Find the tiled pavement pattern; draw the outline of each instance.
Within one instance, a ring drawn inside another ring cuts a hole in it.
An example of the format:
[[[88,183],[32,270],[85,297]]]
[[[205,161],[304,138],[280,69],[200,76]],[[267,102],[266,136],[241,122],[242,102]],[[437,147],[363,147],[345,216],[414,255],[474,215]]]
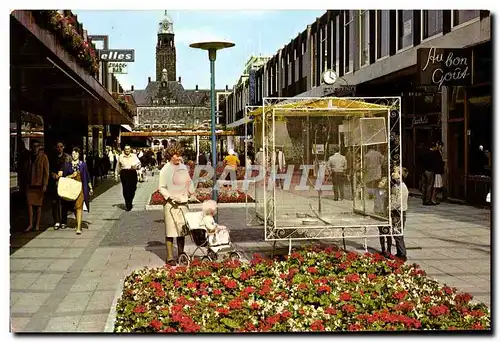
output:
[[[11,325],[14,332],[103,332],[113,299],[124,277],[134,269],[147,265],[151,267],[163,265],[165,254],[162,211],[145,211],[144,208],[150,195],[157,186],[157,177],[149,178],[148,182],[139,184],[133,211],[126,213],[118,205],[122,206],[121,186],[117,185],[94,200],[91,205],[91,213],[84,213],[84,220],[89,222],[89,229],[77,238],[73,230],[55,231],[49,229],[27,243],[25,236],[11,238],[11,245],[24,246],[11,255]],[[473,294],[478,300],[490,305],[490,211],[472,207],[443,203],[438,206],[423,207],[418,199],[410,198],[406,235],[409,262],[417,262],[432,277],[442,282]],[[244,208],[220,209],[219,221],[231,228],[231,239],[246,259],[256,252],[269,255],[273,249],[273,243],[263,241],[264,233],[263,228],[246,227]],[[348,249],[362,251],[362,240],[347,241]],[[275,251],[280,254],[289,252],[287,243],[279,242]],[[378,239],[368,239],[369,248],[379,249]],[[341,241],[323,241],[321,243],[341,245]],[[195,248],[188,237],[186,250]]]

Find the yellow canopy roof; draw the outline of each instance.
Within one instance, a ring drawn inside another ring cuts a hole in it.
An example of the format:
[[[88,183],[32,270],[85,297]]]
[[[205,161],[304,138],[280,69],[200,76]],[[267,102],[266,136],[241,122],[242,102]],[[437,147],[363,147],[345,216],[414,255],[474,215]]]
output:
[[[268,113],[274,110],[277,114],[286,116],[329,115],[335,116],[360,113],[366,113],[367,111],[373,114],[380,113],[384,113],[391,108],[390,106],[364,102],[359,99],[343,98],[338,98],[324,97],[326,98],[298,100],[292,100],[293,102],[286,101],[271,105],[265,106],[265,111]],[[248,112],[247,117],[253,116],[256,117],[261,115],[264,109],[261,105],[252,111]]]

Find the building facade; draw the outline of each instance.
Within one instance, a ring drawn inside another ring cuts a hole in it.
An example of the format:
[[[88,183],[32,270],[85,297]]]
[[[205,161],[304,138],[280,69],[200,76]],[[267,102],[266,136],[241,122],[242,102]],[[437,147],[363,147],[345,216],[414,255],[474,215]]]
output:
[[[482,203],[491,187],[492,115],[491,103],[492,71],[491,17],[489,11],[477,10],[329,10],[281,49],[256,71],[255,89],[250,90],[249,83],[236,87],[227,98],[224,109],[228,126],[242,120],[246,104],[262,105],[263,97],[296,97],[351,96],[369,97],[402,96],[403,136],[403,163],[410,171],[408,186],[418,189],[421,170],[419,155],[433,141],[442,140],[445,146],[443,156],[446,164],[445,187],[447,196],[472,203]],[[452,76],[454,69],[445,74],[428,75],[418,57],[419,51],[427,53],[434,50],[431,60],[445,64],[451,52],[451,63],[460,54],[461,66],[467,77]],[[339,78],[333,86],[322,84],[322,75],[325,70],[334,70]],[[250,99],[249,93],[255,93],[255,99]]]
[[[184,89],[180,77],[176,78],[176,61],[175,34],[173,28],[173,22],[165,12],[165,17],[159,24],[159,29],[157,35],[156,58],[156,80],[148,79],[148,83],[145,89],[132,89],[130,93],[133,97],[137,106],[137,114],[135,119],[133,132],[123,133],[124,141],[136,146],[148,146],[158,147],[170,139],[183,140],[189,140],[189,145],[194,147],[199,144],[197,132],[200,136],[210,130],[210,89],[199,89],[197,85],[194,89]]]

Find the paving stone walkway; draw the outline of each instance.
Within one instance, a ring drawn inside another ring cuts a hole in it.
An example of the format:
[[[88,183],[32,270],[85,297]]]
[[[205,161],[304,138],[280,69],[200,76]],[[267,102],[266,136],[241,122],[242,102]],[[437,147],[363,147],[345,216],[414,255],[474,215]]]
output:
[[[55,231],[50,228],[34,238],[28,234],[11,237],[11,247],[20,247],[11,254],[11,330],[18,332],[103,332],[114,299],[124,278],[136,268],[163,266],[165,258],[163,215],[161,211],[145,211],[150,194],[157,188],[158,180],[157,176],[139,184],[132,212],[124,212],[120,184],[111,188],[92,202],[90,213],[84,213],[84,219],[89,224],[81,236],[76,236],[72,229]],[[438,206],[423,207],[418,199],[410,198],[406,235],[409,262],[419,263],[429,276],[474,295],[476,299],[490,305],[491,282],[490,277],[490,211],[467,206],[445,203]],[[247,211],[243,208],[220,209],[219,222],[231,228],[231,240],[246,260],[254,253],[271,254],[273,250],[273,242],[264,240],[264,231],[262,227],[247,227],[245,220]],[[347,247],[351,250],[363,251],[363,240],[347,240]],[[278,254],[288,253],[288,244],[280,241],[275,247]],[[378,239],[368,239],[369,250],[379,250]],[[189,237],[185,248],[189,252],[195,248]],[[341,245],[341,241],[321,240],[320,243]],[[311,243],[306,241],[294,245]]]

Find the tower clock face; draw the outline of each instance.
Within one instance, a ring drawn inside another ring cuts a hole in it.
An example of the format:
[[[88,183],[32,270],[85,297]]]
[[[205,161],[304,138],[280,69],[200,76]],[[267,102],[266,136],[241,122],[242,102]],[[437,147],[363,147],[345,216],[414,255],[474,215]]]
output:
[[[165,22],[161,25],[163,26],[163,30],[165,31],[169,31],[170,29],[170,23],[166,22]]]

